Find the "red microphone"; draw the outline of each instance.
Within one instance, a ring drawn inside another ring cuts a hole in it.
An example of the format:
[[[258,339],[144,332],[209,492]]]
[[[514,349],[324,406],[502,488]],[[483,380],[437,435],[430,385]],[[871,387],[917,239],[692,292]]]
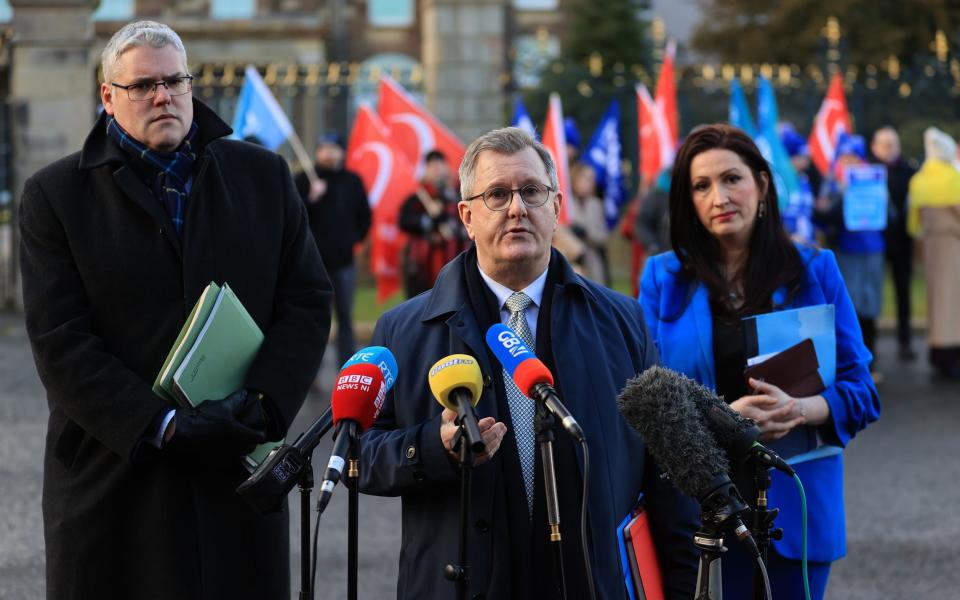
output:
[[[381,410],[387,389],[383,374],[377,365],[369,363],[357,363],[348,366],[340,371],[331,396],[331,408],[335,430],[333,447],[321,487],[318,502],[318,512],[322,513],[329,502],[335,485],[339,482],[351,444],[364,431],[371,426]]]

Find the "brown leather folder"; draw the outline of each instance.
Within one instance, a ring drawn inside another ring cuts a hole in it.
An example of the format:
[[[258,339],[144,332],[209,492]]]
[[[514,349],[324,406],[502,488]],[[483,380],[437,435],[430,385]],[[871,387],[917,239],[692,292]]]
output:
[[[826,389],[818,370],[819,364],[813,342],[808,338],[795,345],[780,352],[760,363],[746,368],[744,372],[745,378],[752,378],[765,381],[778,387],[791,396],[796,397],[804,397],[816,395]]]

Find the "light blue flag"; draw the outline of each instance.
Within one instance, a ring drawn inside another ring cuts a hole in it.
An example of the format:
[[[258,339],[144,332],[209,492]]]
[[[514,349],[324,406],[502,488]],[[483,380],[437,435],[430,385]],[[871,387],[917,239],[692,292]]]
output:
[[[730,89],[729,120],[730,124],[743,130],[752,138],[756,138],[757,128],[752,117],[743,91],[738,79],[735,77],[731,80]]]
[[[540,140],[532,120],[527,111],[520,95],[516,93],[514,101],[514,111],[511,126],[520,128],[524,130],[536,140]]]
[[[274,151],[293,134],[293,128],[288,118],[254,67],[248,66],[245,71],[245,79],[238,100],[232,124],[234,139],[242,139],[253,136],[259,139],[264,146]]]
[[[619,106],[616,100],[610,103],[607,111],[597,127],[583,156],[583,160],[592,166],[596,174],[596,183],[604,188],[604,210],[608,228],[613,229],[619,219],[621,208],[628,198],[623,186],[622,162],[621,158],[622,148],[619,137]]]
[[[761,152],[770,165],[773,172],[781,211],[787,206],[791,206],[801,202],[802,189],[799,178],[778,132],[778,108],[772,84],[766,77],[760,77],[757,96],[759,128],[754,138]]]

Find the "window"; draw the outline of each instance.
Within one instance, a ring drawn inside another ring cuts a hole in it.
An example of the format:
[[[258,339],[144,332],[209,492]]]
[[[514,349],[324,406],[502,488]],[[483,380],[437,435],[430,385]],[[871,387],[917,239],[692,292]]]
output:
[[[413,0],[368,0],[367,9],[367,15],[370,25],[385,27],[404,27],[412,25],[414,20],[414,4]]]
[[[93,16],[94,20],[105,21],[122,21],[131,19],[134,15],[134,0],[103,0],[99,3],[99,7],[95,12]]]
[[[256,0],[210,0],[210,16],[214,19],[246,19],[253,18],[256,13]]]
[[[514,7],[520,10],[551,10],[557,8],[557,0],[513,0]]]

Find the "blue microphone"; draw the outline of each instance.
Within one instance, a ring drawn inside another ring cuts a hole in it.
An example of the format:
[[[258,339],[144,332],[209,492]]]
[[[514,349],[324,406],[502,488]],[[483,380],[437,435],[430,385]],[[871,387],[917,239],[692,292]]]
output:
[[[374,364],[378,366],[383,374],[386,391],[389,391],[394,385],[398,371],[397,361],[391,351],[385,347],[379,346],[369,346],[358,351],[352,356],[342,365],[341,370],[349,366],[360,363]]]
[[[582,443],[585,439],[583,431],[573,416],[561,402],[553,386],[554,380],[550,371],[536,356],[513,330],[502,324],[495,324],[489,328],[485,338],[488,345],[507,373],[513,380],[522,393],[543,403],[546,407],[561,423],[566,430],[576,439]]]

